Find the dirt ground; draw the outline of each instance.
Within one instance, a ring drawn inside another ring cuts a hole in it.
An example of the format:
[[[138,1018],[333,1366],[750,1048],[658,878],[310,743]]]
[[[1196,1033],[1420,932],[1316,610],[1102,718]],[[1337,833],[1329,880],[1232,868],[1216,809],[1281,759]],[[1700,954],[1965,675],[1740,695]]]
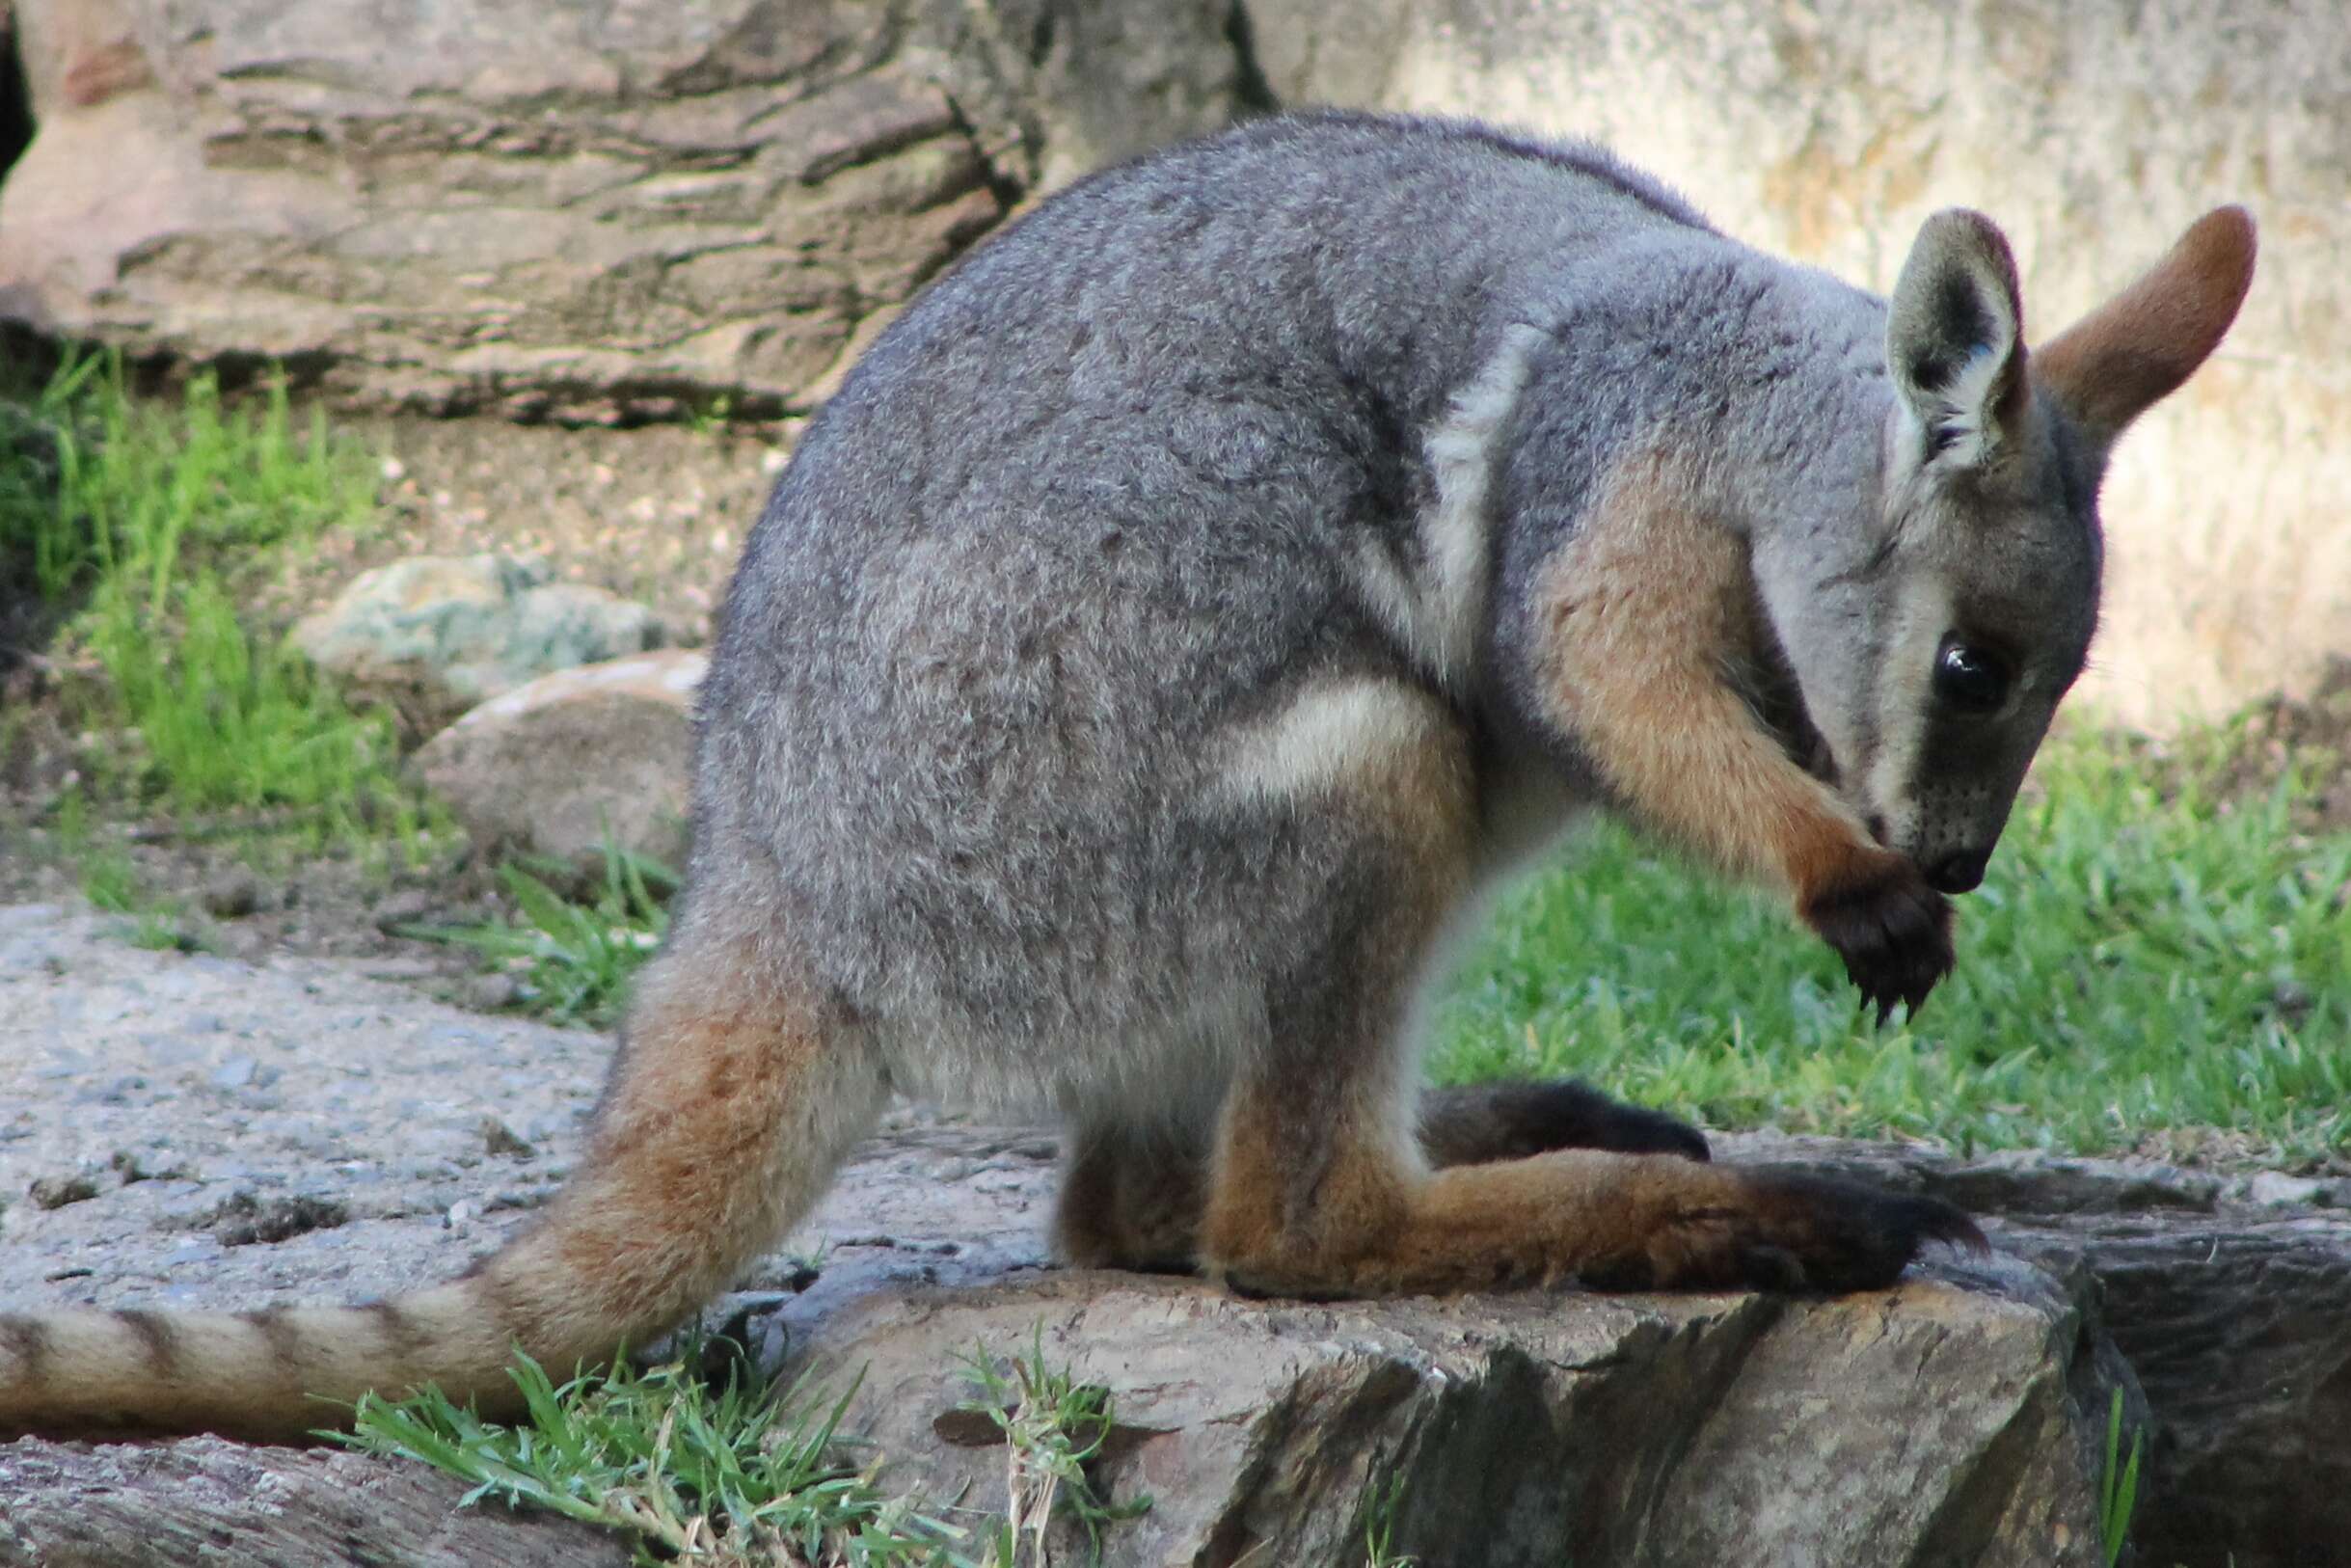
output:
[[[532,427],[478,420],[338,417],[337,431],[380,462],[382,525],[361,532],[332,535],[256,590],[254,620],[277,632],[327,602],[361,571],[403,556],[500,551],[548,562],[557,580],[601,586],[652,607],[674,646],[707,643],[734,561],[798,429],[797,424],[618,429]],[[489,871],[455,845],[389,874],[330,856],[299,861],[254,853],[238,823],[153,820],[115,825],[129,836],[120,846],[144,895],[179,907],[175,933],[183,945],[252,960],[272,953],[368,959],[379,972],[404,975],[453,1000],[495,1006],[502,992],[463,953],[390,933],[393,925],[469,922],[484,916],[494,892]],[[59,699],[64,674],[38,650],[10,668],[0,660],[0,904],[68,899],[79,880],[46,817],[88,738],[69,733]],[[10,622],[20,630],[37,624],[28,613]]]
[[[2216,760],[2215,783],[2225,798],[2266,795],[2291,768],[2296,776],[2295,820],[2307,831],[2351,831],[2351,654],[2332,657],[2315,690],[2304,701],[2274,696],[2256,705],[2239,717]]]

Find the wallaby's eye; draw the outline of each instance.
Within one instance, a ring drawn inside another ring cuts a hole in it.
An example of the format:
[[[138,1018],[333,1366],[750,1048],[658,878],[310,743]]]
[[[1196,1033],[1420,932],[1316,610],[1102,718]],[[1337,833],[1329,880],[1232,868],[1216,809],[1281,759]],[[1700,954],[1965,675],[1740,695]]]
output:
[[[1937,651],[1933,682],[1936,696],[1952,706],[1964,711],[1982,713],[1997,709],[2006,700],[2012,677],[2004,660],[1987,649],[1962,641],[1955,635],[1945,635]]]

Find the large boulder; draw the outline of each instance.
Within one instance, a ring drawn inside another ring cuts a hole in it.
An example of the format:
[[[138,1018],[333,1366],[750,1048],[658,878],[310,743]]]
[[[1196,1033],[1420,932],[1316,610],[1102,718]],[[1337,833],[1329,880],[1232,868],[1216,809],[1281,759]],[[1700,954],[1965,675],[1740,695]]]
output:
[[[692,695],[707,667],[707,656],[690,650],[664,650],[561,670],[534,680],[473,709],[426,743],[412,761],[422,780],[450,809],[474,842],[564,862],[581,878],[597,879],[604,869],[606,845],[680,869],[687,852]]]
[[[711,0],[671,6],[436,0],[388,7],[362,0],[17,0],[18,37],[38,134],[0,192],[0,309],[49,330],[193,361],[277,357],[339,392],[380,405],[598,419],[672,415],[724,396],[745,414],[806,406],[869,328],[1038,183],[1225,120],[1237,90],[1226,0]]]
[[[1459,0],[1248,0],[1257,67],[1281,99],[1472,114],[1604,142],[1680,187],[1733,234],[1884,291],[1926,214],[1951,203],[1987,210],[2015,241],[2032,338],[2043,338],[2124,284],[2209,205],[2242,201],[2261,223],[2262,261],[2243,316],[2213,363],[2124,442],[2106,486],[2113,588],[2087,689],[2124,717],[2148,721],[2232,706],[2276,688],[2307,692],[2329,652],[2351,651],[2351,533],[2339,520],[2351,484],[2351,411],[2339,371],[2351,348],[2351,31],[2339,8],[2284,0],[2173,0],[2151,7],[2033,0],[1940,8],[1862,0],[1735,0],[1696,7],[1612,0],[1568,6]]]

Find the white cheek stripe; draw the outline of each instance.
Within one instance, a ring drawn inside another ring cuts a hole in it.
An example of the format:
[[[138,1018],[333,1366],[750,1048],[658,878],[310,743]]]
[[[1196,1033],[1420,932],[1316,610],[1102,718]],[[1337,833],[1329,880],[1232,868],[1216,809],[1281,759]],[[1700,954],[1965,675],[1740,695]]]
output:
[[[1919,765],[1932,714],[1934,653],[1951,619],[1953,598],[1948,583],[1923,571],[1905,580],[1901,587],[1876,689],[1877,745],[1863,783],[1866,804],[1884,818],[1891,844],[1908,843],[1918,828],[1919,804],[1915,791]]]
[[[1454,393],[1446,416],[1424,432],[1423,452],[1434,480],[1435,501],[1417,523],[1422,563],[1417,573],[1400,568],[1375,539],[1367,542],[1358,560],[1358,583],[1373,610],[1423,669],[1450,690],[1465,690],[1471,680],[1487,594],[1492,528],[1489,496],[1500,435],[1526,390],[1533,355],[1550,336],[1538,326],[1519,322],[1506,330],[1501,346],[1472,380]]]

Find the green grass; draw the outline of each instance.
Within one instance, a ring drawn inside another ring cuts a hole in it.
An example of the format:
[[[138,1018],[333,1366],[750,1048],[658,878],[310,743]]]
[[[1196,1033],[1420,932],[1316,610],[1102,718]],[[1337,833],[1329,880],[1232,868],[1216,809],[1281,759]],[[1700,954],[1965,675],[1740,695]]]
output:
[[[1115,1505],[1098,1493],[1091,1470],[1114,1429],[1115,1416],[1110,1390],[1082,1382],[1046,1363],[1040,1324],[1028,1354],[1010,1358],[1002,1368],[982,1346],[960,1360],[977,1394],[962,1407],[986,1414],[1003,1434],[1008,1454],[1008,1515],[991,1526],[988,1561],[1006,1568],[1042,1568],[1053,1559],[1048,1535],[1056,1519],[1072,1519],[1087,1535],[1090,1558],[1098,1559],[1103,1532],[1118,1523],[1142,1516],[1153,1505],[1147,1495]]]
[[[608,839],[604,881],[590,902],[569,900],[521,864],[500,867],[500,878],[520,917],[466,927],[419,926],[401,928],[399,934],[469,948],[495,967],[520,975],[519,999],[526,1010],[560,1022],[606,1028],[618,1020],[633,974],[656,950],[668,923],[662,901],[677,882],[666,867],[618,850]]]
[[[1959,966],[1914,1021],[1873,1030],[1832,958],[1771,905],[1691,875],[1613,829],[1602,829],[1506,905],[1491,933],[1463,963],[1441,1001],[1436,1069],[1447,1082],[1567,1072],[1716,1126],[1936,1138],[1958,1145],[2113,1151],[2186,1129],[2223,1128],[2289,1162],[2339,1154],[2351,1139],[2351,837],[2299,837],[2289,825],[2290,780],[2264,798],[2223,806],[2193,784],[2158,788],[2159,771],[2098,733],[2073,729],[2051,741],[1981,893],[1959,901]]]
[[[1510,899],[1441,992],[1432,1068],[1443,1082],[1568,1073],[1716,1127],[1936,1139],[1958,1147],[2194,1153],[2219,1130],[2232,1150],[2271,1163],[2307,1164],[2343,1156],[2351,1138],[2351,834],[2302,835],[2291,825],[2292,779],[2259,798],[2220,801],[2196,781],[2205,770],[2161,765],[2102,731],[2072,727],[2046,747],[1983,891],[1959,901],[1959,966],[1916,1018],[1875,1029],[1832,957],[1771,902],[1692,872],[1614,826],[1595,828]],[[657,943],[663,917],[644,884],[654,868],[614,858],[592,903],[571,904],[522,872],[505,873],[521,920],[432,934],[526,972],[526,1005],[560,1019],[603,1026],[619,1016],[631,975]],[[2188,749],[2226,749],[2222,735]]]
[[[1394,1518],[1402,1499],[1404,1474],[1399,1471],[1391,1473],[1385,1483],[1374,1482],[1368,1491],[1365,1522],[1365,1568],[1419,1568],[1419,1558],[1396,1553],[1392,1545]]]
[[[837,1564],[885,1568],[1014,1568],[1044,1563],[1045,1526],[1054,1519],[1071,1519],[1085,1530],[1098,1558],[1100,1531],[1149,1507],[1148,1498],[1113,1506],[1096,1494],[1088,1469],[1115,1424],[1110,1394],[1047,1365],[1040,1338],[1028,1353],[1000,1362],[980,1348],[962,1362],[975,1394],[965,1407],[986,1413],[1005,1436],[1012,1503],[1002,1518],[889,1496],[876,1484],[877,1457],[860,1463],[839,1426],[855,1390],[827,1400],[803,1382],[785,1392],[744,1392],[733,1370],[717,1390],[692,1369],[709,1360],[691,1340],[677,1359],[640,1372],[626,1362],[557,1387],[538,1364],[520,1354],[510,1373],[527,1400],[527,1418],[513,1425],[486,1422],[431,1388],[398,1401],[365,1394],[356,1404],[352,1432],[324,1434],[361,1451],[424,1463],[468,1482],[467,1505],[491,1497],[635,1534],[641,1562],[676,1559],[718,1565]]]
[[[2127,1458],[2122,1457],[2121,1442],[2123,1419],[2123,1392],[2119,1387],[2112,1392],[2099,1485],[2098,1509],[2104,1568],[2115,1568],[2127,1542],[2129,1525],[2136,1508],[2144,1431],[2134,1429]]]
[[[0,486],[0,552],[24,564],[42,598],[69,611],[61,663],[96,670],[95,688],[78,691],[84,718],[107,743],[91,759],[95,785],[137,807],[174,814],[289,813],[338,838],[363,838],[381,820],[404,842],[419,825],[392,776],[393,738],[382,718],[355,714],[295,656],[239,621],[237,596],[287,554],[307,549],[325,528],[365,527],[374,519],[372,467],[365,453],[331,435],[318,413],[297,433],[282,377],[257,398],[231,408],[210,376],[194,378],[176,403],[133,397],[117,357],[71,359],[29,405],[13,405],[5,433],[14,456]]]
[[[527,1419],[512,1426],[483,1421],[432,1389],[397,1402],[365,1394],[356,1406],[353,1432],[326,1434],[363,1451],[423,1462],[470,1483],[467,1504],[493,1497],[637,1535],[640,1563],[676,1559],[734,1568],[781,1563],[862,1564],[885,1568],[982,1568],[962,1547],[970,1532],[879,1490],[836,1430],[851,1394],[827,1402],[804,1389],[745,1393],[732,1381],[716,1392],[689,1369],[693,1357],[639,1372],[622,1365],[556,1386],[536,1363],[520,1356],[511,1373],[527,1403]]]

